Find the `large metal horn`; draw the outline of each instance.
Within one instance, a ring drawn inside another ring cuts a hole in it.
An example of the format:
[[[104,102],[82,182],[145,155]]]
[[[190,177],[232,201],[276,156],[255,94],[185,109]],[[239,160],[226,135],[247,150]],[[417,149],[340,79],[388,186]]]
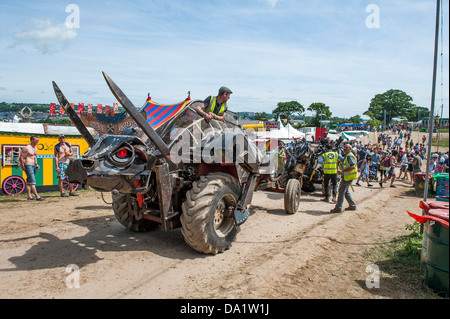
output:
[[[71,119],[82,136],[87,142],[91,148],[96,142],[95,140],[74,110],[70,105],[69,101],[66,98],[62,92],[54,81],[52,81],[54,90],[57,98],[61,106],[62,106],[69,117]]]
[[[130,115],[141,128],[145,134],[146,134],[156,147],[167,160],[170,161],[169,157],[170,151],[168,147],[161,138],[146,121],[143,116],[139,113],[134,105],[122,91],[112,80],[105,72],[102,72],[105,79],[109,87],[113,94],[119,102],[127,111]]]

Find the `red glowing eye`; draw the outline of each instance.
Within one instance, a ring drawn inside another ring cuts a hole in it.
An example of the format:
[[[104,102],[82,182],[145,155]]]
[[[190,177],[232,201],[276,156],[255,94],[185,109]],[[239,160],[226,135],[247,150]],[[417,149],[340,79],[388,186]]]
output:
[[[117,153],[116,153],[119,158],[125,158],[128,154],[128,150],[126,149],[119,149],[121,150],[117,151]]]

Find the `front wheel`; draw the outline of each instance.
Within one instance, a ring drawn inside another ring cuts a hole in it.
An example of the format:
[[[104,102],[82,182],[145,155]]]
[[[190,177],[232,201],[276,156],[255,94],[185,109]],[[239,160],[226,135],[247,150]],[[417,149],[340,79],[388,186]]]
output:
[[[205,176],[201,176],[199,180],[193,183],[193,188],[186,193],[186,200],[182,205],[183,214],[180,219],[182,226],[181,231],[186,242],[190,247],[200,252],[207,254],[216,254],[224,251],[230,247],[236,236],[238,231],[234,218],[234,213],[240,193],[240,185],[238,181],[230,175],[223,173],[211,173]]]
[[[159,224],[156,222],[145,219],[141,219],[137,220],[135,217],[134,210],[139,209],[138,206],[137,199],[129,194],[120,193],[117,195],[112,194],[112,207],[116,218],[119,222],[121,224],[131,231],[144,232],[155,229]]]
[[[301,191],[301,184],[299,180],[295,179],[290,179],[287,184],[284,195],[284,203],[285,211],[290,214],[295,214],[298,209],[300,203]]]

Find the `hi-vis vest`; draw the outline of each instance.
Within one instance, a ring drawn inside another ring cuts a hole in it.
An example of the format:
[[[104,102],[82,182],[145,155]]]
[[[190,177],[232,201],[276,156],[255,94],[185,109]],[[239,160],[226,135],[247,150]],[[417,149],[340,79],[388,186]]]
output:
[[[222,103],[222,104],[218,113],[216,113],[214,112],[216,104],[217,98],[217,96],[211,96],[208,108],[208,112],[211,112],[217,114],[215,115],[220,115],[224,113],[227,109],[228,107],[228,103]]]
[[[324,174],[336,174],[338,169],[337,168],[338,155],[337,152],[329,151],[325,153],[321,156],[325,159],[324,160],[323,164]]]
[[[357,179],[357,171],[358,171],[356,166],[355,164],[355,168],[352,170],[348,172],[344,172],[344,181],[350,181],[356,179]],[[350,151],[345,158],[343,164],[343,171],[351,166],[348,162],[348,159],[351,155],[354,159],[355,163],[357,162],[355,155]]]

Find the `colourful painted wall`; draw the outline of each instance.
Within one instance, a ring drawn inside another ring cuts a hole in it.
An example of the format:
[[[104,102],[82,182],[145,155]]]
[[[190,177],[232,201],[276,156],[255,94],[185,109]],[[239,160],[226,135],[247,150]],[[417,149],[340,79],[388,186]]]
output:
[[[54,147],[59,141],[57,135],[45,135],[33,134],[39,137],[38,152],[37,160],[40,167],[36,174],[36,186],[40,186],[57,185],[58,181],[54,165]],[[0,132],[0,159],[1,163],[0,176],[0,185],[3,185],[3,181],[8,177],[14,175],[23,177],[26,181],[26,175],[17,165],[3,165],[3,145],[21,145],[25,146],[29,144],[31,134],[21,133],[4,133]],[[87,142],[80,136],[74,136],[66,135],[66,142],[70,143],[73,146],[78,146],[80,155],[84,154],[89,148]]]

